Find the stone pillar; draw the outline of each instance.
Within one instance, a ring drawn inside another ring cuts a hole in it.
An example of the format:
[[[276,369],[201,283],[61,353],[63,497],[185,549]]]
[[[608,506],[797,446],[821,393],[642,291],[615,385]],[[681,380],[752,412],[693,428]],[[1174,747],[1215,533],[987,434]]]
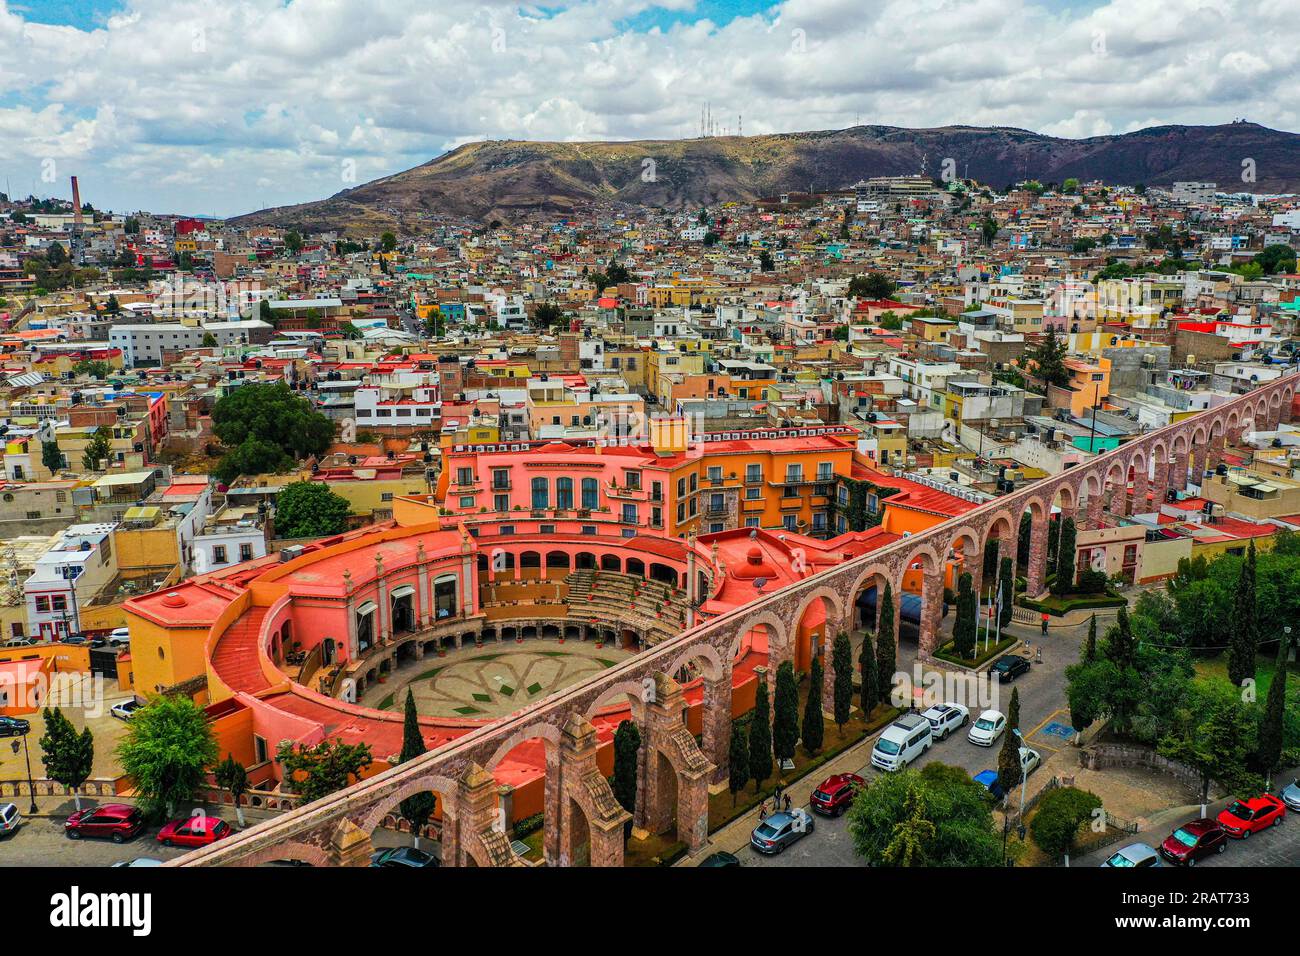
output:
[[[1048,517],[1045,512],[1042,517],[1032,521],[1027,569],[1027,580],[1026,595],[1035,599],[1042,593],[1046,569],[1048,534]]]
[[[345,570],[343,576],[346,599],[345,609],[347,630],[348,657],[349,661],[357,660],[360,656],[358,642],[356,604],[350,571]]]
[[[1194,448],[1191,456],[1192,470],[1192,482],[1198,486],[1203,484],[1205,472],[1206,471],[1208,446],[1199,446]]]
[[[1144,463],[1142,468],[1135,470],[1133,485],[1132,507],[1129,513],[1134,514],[1146,513],[1150,508],[1147,498],[1149,486],[1147,467]]]
[[[580,829],[577,814],[585,816],[586,829],[589,837],[589,864],[594,867],[622,867],[624,855],[623,829],[631,815],[619,805],[597,763],[596,729],[586,718],[575,712],[570,717],[563,730],[560,751],[561,774],[563,785],[560,814],[560,866],[576,865],[578,861],[572,858],[574,836]]]
[[[506,832],[507,821],[498,809],[497,786],[491,773],[475,763],[470,765],[461,776],[456,801],[460,835],[458,840],[456,865],[465,865],[469,859],[482,860],[492,866],[519,866],[523,865],[513,853]]]
[[[1156,459],[1153,464],[1153,508],[1157,513],[1166,501],[1169,485],[1169,478],[1170,466],[1167,457],[1160,459]]]
[[[369,865],[370,857],[374,850],[370,836],[349,819],[344,818],[337,825],[331,837],[329,852],[332,863],[337,866],[362,867]]]
[[[694,547],[695,537],[693,533],[688,537],[686,569],[687,580],[686,595],[687,600],[686,627],[689,629],[695,626],[695,608],[698,598],[698,580],[696,566],[696,557]]]
[[[454,806],[455,794],[445,794],[437,793],[436,797],[438,801],[438,809],[441,814],[441,827],[439,839],[441,855],[441,865],[445,867],[462,865],[460,859],[460,831],[457,814]]]
[[[387,578],[384,570],[382,556],[377,554],[375,559],[376,569],[376,599],[377,607],[375,613],[378,626],[377,640],[381,643],[386,644],[390,642],[392,609],[390,604]]]
[[[921,659],[929,659],[937,648],[939,643],[943,596],[943,567],[941,566],[924,574],[923,582],[918,654]],[[897,639],[899,628],[901,601],[897,601],[895,634]],[[903,594],[900,581],[899,595]]]
[[[432,602],[428,571],[423,542],[422,539],[417,546],[417,575],[416,594],[417,618],[421,629],[427,629],[430,625],[432,612],[431,607]]]
[[[1104,486],[1094,494],[1090,494],[1086,508],[1086,527],[1091,530],[1102,528],[1103,518],[1104,490]]]
[[[544,822],[543,845],[543,854],[545,865],[550,866],[560,865],[560,815],[562,800],[562,767],[559,755],[554,748],[548,746],[546,755],[543,803]]]
[[[716,768],[710,782],[715,784],[724,782],[728,777],[730,738],[732,723],[732,685],[733,677],[731,664],[728,660],[721,675],[712,679],[706,676],[703,680],[702,723],[703,752]]]
[[[682,719],[685,703],[680,686],[666,674],[656,673],[653,698],[646,705],[646,774],[644,778],[646,828],[656,834],[668,831],[672,826],[674,809],[670,802],[670,795],[674,789],[666,778],[667,774],[675,774],[677,805],[675,809],[677,839],[695,851],[708,840],[708,784],[715,767],[700,750]]]
[[[1189,462],[1189,456],[1187,452],[1175,453],[1173,466],[1170,478],[1170,486],[1180,491],[1187,489],[1187,477]]]

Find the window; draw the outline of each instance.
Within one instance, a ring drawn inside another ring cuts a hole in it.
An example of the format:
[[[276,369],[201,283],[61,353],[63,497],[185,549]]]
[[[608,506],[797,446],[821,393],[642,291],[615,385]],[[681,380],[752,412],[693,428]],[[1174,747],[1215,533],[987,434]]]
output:
[[[725,510],[725,499],[723,494],[711,494],[710,501],[709,510],[714,513],[719,513]]]
[[[504,494],[498,494],[493,497],[494,505],[494,510],[498,512],[505,512],[509,510],[509,496]]]
[[[473,469],[466,467],[457,468],[456,479],[457,485],[471,485],[474,481]]]
[[[510,487],[510,473],[508,469],[493,469],[492,473],[493,479],[493,488],[500,490],[508,490]]]
[[[655,501],[663,501],[663,483],[659,481],[652,482],[650,500]]]
[[[41,511],[28,511],[26,514],[27,519],[32,520],[36,520],[41,518]]]
[[[759,464],[749,464],[746,468],[745,482],[749,483],[760,483],[763,481],[762,466]]]
[[[534,509],[543,509],[549,507],[549,484],[547,479],[543,477],[537,477],[532,479],[531,484],[531,507]]]
[[[459,498],[459,507],[463,509],[469,509],[474,507],[476,500],[474,496],[463,496]],[[391,500],[391,497],[384,499],[385,500]]]
[[[625,523],[635,524],[638,520],[638,510],[636,504],[627,503],[622,504],[622,521]]]
[[[253,546],[247,542],[240,545],[240,561],[246,561],[250,560],[254,557],[253,550]]]
[[[213,547],[213,560],[214,564],[222,564],[227,563],[227,552],[225,546],[218,545]]]
[[[817,477],[817,481],[826,481],[833,478],[833,462],[822,462],[818,464]]]
[[[802,482],[803,478],[803,470],[801,464],[788,464],[787,466],[785,479],[787,483],[793,483]]]
[[[788,531],[795,531],[796,529],[797,516],[793,514],[788,514],[783,517],[783,527]]]
[[[692,493],[696,492],[698,488],[698,475],[694,473],[689,475],[689,491]]]
[[[641,471],[625,471],[625,479],[626,487],[630,490],[641,490]]]
[[[684,478],[677,481],[677,493],[679,497],[684,497],[686,493],[686,482]]]
[[[559,509],[568,510],[573,508],[573,479],[568,477],[562,477],[556,480],[556,507]]]
[[[48,597],[42,596],[35,597],[35,606],[38,613],[48,613],[50,610],[50,602]]]
[[[762,487],[750,487],[745,489],[745,494],[746,500],[761,500],[763,491]]]
[[[756,516],[745,517],[745,527],[752,528],[756,528],[760,527],[760,518]]]
[[[722,468],[719,466],[710,466],[707,470],[707,478],[712,482],[722,481]]]
[[[67,597],[64,595],[55,595],[51,597],[51,610],[55,612],[61,612],[67,610]]]
[[[389,492],[381,493],[381,501],[386,502],[391,502],[393,499],[393,493]],[[473,499],[472,497],[468,499],[471,505],[473,504]]]
[[[588,477],[581,480],[581,508],[589,510],[593,510],[598,507],[598,480],[594,478]]]

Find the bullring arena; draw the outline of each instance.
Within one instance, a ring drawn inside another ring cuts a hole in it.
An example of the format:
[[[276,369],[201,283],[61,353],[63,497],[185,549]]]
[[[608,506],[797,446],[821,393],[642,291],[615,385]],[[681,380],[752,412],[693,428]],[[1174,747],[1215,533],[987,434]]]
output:
[[[883,584],[919,599],[913,639],[900,641],[899,668],[935,651],[945,584],[965,570],[978,582],[986,546],[1014,558],[1021,514],[1031,515],[1027,591],[1042,593],[1049,516],[1068,513],[1083,527],[1100,527],[1104,512],[1123,516],[1212,470],[1245,429],[1291,419],[1297,377],[1292,375],[1010,494],[964,508],[917,534],[899,535],[876,529],[820,540],[792,533],[742,529],[681,540],[601,522],[550,516],[473,523],[450,522],[419,498],[394,502],[394,523],[314,543],[287,561],[269,557],[129,601],[137,687],[161,691],[185,661],[202,660],[210,715],[222,748],[258,771],[259,799],[286,812],[175,862],[181,865],[251,864],[289,857],[320,865],[365,863],[372,833],[413,792],[435,792],[443,865],[522,865],[498,821],[544,814],[544,863],[621,864],[625,812],[609,790],[613,731],[628,718],[641,728],[642,750],[634,824],[652,833],[670,832],[693,849],[706,840],[708,787],[725,781],[730,722],[752,708],[757,676],[787,660],[806,673],[815,654],[824,656],[829,689],[829,638],[873,624],[869,613]],[[306,806],[297,806],[269,757],[282,739],[312,744],[325,739],[369,743],[377,760],[368,779]],[[394,767],[402,736],[401,703],[408,685],[415,691],[428,754]]]

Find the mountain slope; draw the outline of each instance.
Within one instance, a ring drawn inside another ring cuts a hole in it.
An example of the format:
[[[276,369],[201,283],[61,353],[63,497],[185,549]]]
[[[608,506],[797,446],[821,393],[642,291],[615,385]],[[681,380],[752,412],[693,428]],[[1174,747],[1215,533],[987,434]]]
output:
[[[934,176],[946,157],[954,161],[957,174],[1000,186],[1026,178],[1059,183],[1070,177],[1121,184],[1166,184],[1179,180],[1209,180],[1227,190],[1300,191],[1300,135],[1268,129],[1248,122],[1208,127],[1167,126],[1074,141],[1012,128],[947,127],[917,130],[864,125],[844,130],[703,139],[573,143],[494,141],[466,144],[421,166],[338,193],[326,200],[264,210],[236,218],[235,223],[280,225],[310,231],[337,228],[365,234],[381,228],[413,228],[418,221],[436,215],[485,220],[567,212],[598,201],[687,209],[723,201],[750,201],[788,191],[843,189],[864,177],[916,173],[923,165]],[[1243,161],[1253,159],[1257,182],[1242,182]]]

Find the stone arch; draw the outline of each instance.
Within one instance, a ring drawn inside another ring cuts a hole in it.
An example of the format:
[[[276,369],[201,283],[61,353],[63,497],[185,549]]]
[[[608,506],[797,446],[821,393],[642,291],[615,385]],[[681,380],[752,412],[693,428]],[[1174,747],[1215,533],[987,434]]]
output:
[[[717,679],[724,675],[727,669],[727,664],[713,647],[707,643],[699,643],[684,651],[665,669],[665,673],[674,677],[681,668],[697,661],[703,662],[702,674],[710,679]]]
[[[767,651],[770,656],[772,646],[785,647],[792,640],[787,633],[789,622],[783,621],[773,613],[765,611],[746,619],[730,642],[727,654],[727,660],[733,662],[738,658],[746,642],[753,632],[760,628],[764,628]]]
[[[646,678],[642,681],[621,681],[605,689],[584,711],[584,715],[590,719],[600,712],[613,706],[617,703],[621,703],[620,698],[627,697],[630,704],[643,702],[648,684],[643,682],[652,678]]]
[[[358,823],[359,828],[369,833],[379,826],[383,819],[403,801],[419,793],[432,792],[441,797],[439,804],[445,826],[449,820],[454,821],[456,816],[456,796],[458,785],[454,780],[444,776],[434,774],[405,780],[400,787],[385,794],[383,799],[372,805]],[[444,861],[449,865],[454,865],[455,861]]]
[[[490,772],[513,750],[521,744],[534,739],[541,739],[548,744],[547,751],[549,764],[553,750],[558,750],[561,740],[561,733],[556,727],[544,722],[537,722],[516,731],[494,751],[493,755],[483,767]]]
[[[846,615],[843,599],[837,591],[827,586],[818,586],[806,595],[792,615],[792,628],[789,634],[793,648],[787,647],[787,653],[776,658],[772,663],[772,671],[782,662],[793,657],[794,670],[799,671],[811,669],[813,655],[819,654],[826,658],[823,662],[824,670],[829,668],[829,648]],[[809,613],[820,606],[824,618],[820,625],[805,621]],[[821,634],[816,642],[812,639],[817,631]],[[805,643],[803,634],[806,630],[808,639]]]
[[[328,850],[312,844],[290,840],[291,841],[276,842],[238,860],[236,865],[245,866],[258,866],[278,860],[296,860],[312,866],[324,867],[333,866],[335,862]]]

